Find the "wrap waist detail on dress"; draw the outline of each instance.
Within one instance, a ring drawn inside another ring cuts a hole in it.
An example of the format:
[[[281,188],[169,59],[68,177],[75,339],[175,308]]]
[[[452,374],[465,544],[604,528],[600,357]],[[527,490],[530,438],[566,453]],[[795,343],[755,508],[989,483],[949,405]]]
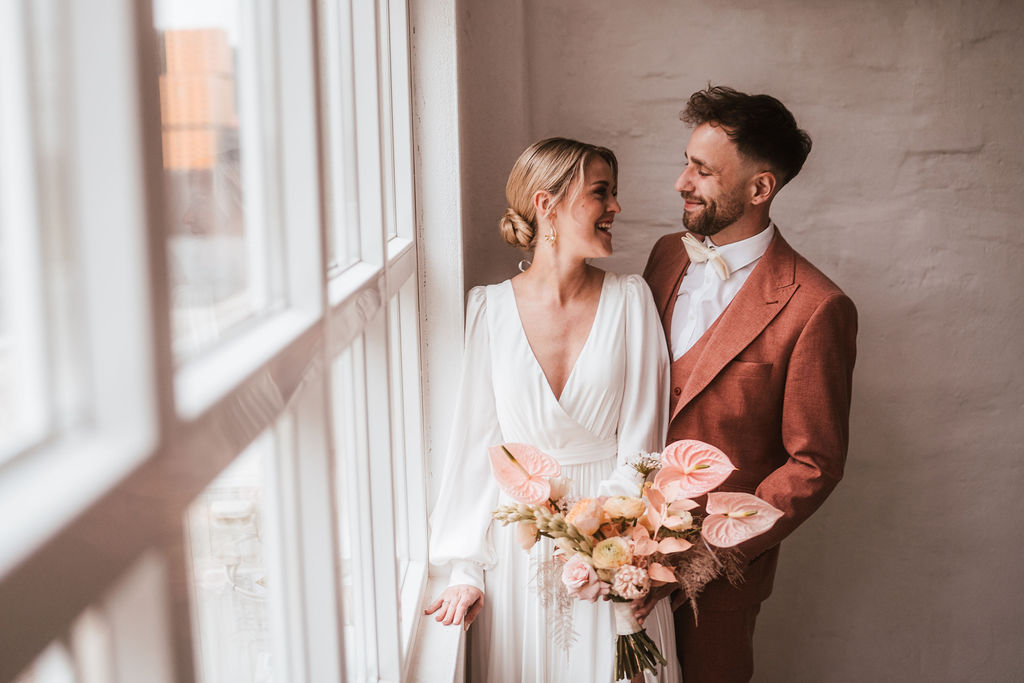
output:
[[[616,435],[603,440],[570,445],[562,448],[542,448],[542,450],[563,465],[576,465],[599,461],[616,456],[618,443]]]

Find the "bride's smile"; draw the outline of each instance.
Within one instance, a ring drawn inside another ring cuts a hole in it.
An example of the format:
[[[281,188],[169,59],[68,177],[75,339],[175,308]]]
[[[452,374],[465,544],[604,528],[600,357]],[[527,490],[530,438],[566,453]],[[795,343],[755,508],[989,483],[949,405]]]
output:
[[[568,206],[563,210],[556,206],[552,222],[555,233],[558,237],[557,246],[563,255],[578,258],[600,258],[612,255],[612,240],[611,231],[615,216],[621,211],[616,195],[617,190],[613,171],[607,162],[599,157],[594,157],[587,163],[580,186],[565,201]]]

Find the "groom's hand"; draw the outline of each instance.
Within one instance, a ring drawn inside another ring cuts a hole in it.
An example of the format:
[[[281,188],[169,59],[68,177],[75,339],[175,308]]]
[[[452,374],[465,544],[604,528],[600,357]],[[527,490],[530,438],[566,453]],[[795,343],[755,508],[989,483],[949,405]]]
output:
[[[644,621],[660,600],[669,596],[678,587],[674,584],[666,584],[668,585],[659,586],[652,588],[644,598],[633,603],[633,607],[634,615],[642,626]]]
[[[463,624],[466,631],[482,609],[484,601],[483,593],[476,587],[463,584],[449,586],[430,606],[424,610],[424,614],[432,614],[436,612],[435,620],[445,625],[457,624]]]

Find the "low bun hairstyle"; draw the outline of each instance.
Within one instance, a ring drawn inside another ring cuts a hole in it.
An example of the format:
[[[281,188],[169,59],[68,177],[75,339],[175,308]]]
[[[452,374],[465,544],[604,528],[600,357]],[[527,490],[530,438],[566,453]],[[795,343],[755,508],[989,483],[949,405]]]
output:
[[[521,154],[513,166],[506,185],[506,197],[508,207],[499,222],[499,228],[504,239],[511,245],[524,249],[532,249],[536,242],[537,218],[533,198],[538,191],[546,191],[554,198],[554,205],[558,205],[583,176],[586,165],[594,156],[608,162],[612,172],[613,182],[617,183],[617,160],[613,152],[609,149],[565,138],[549,138],[534,143]]]
[[[525,249],[529,249],[534,241],[535,227],[525,220],[521,215],[511,208],[507,208],[499,222],[499,226],[502,236],[510,244]]]

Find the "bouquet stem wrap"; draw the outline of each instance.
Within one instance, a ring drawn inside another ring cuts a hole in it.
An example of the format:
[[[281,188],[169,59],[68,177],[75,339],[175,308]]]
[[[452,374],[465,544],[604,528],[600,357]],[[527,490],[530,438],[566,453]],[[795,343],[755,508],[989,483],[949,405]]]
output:
[[[659,664],[665,666],[667,662],[645,630],[637,621],[633,613],[632,602],[612,602],[616,634],[615,680],[630,679],[645,669],[655,672]]]

